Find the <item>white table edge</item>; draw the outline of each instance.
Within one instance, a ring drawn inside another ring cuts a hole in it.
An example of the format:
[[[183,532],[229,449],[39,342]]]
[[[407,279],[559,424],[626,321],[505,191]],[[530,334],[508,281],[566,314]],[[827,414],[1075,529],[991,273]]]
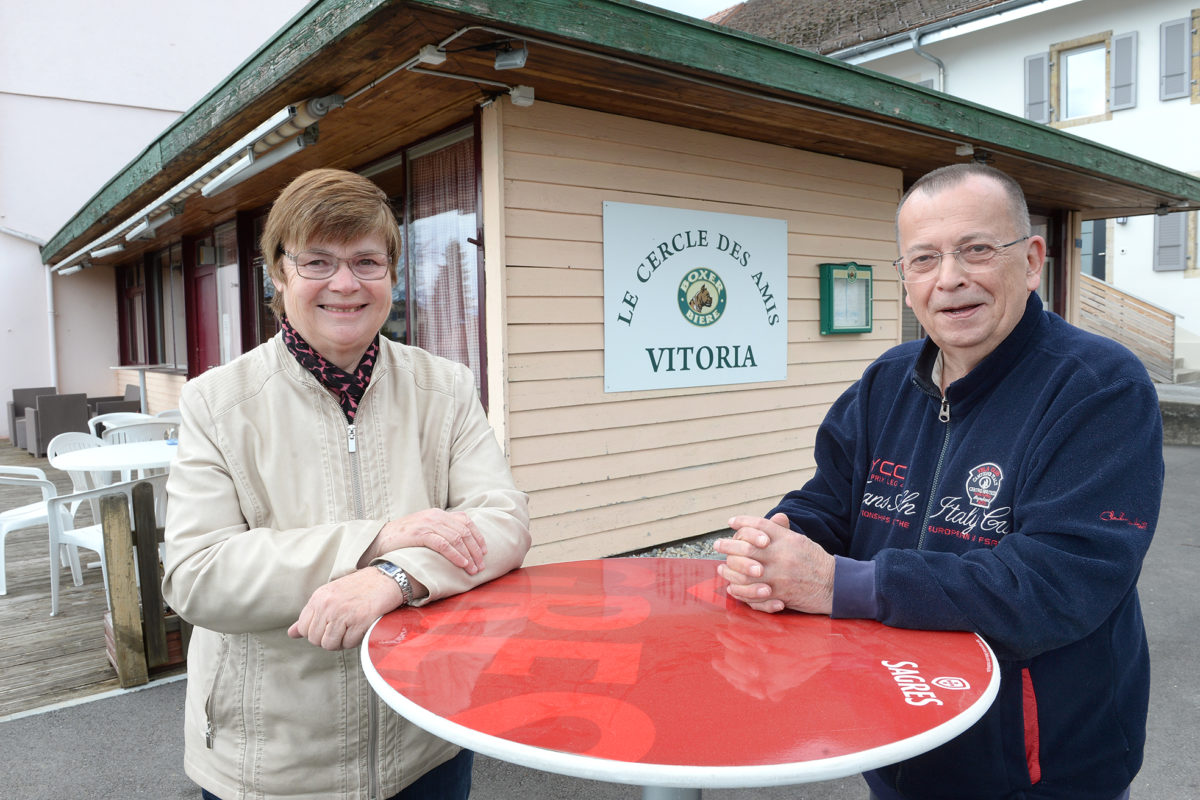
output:
[[[988,686],[972,706],[954,718],[914,736],[857,753],[810,761],[781,764],[737,766],[690,766],[616,761],[563,752],[515,742],[471,729],[448,720],[416,704],[391,687],[379,674],[369,657],[369,641],[378,619],[368,631],[360,649],[361,665],[371,686],[391,708],[417,726],[449,742],[487,756],[522,766],[572,777],[642,786],[712,789],[782,786],[837,779],[898,762],[927,751],[958,736],[979,720],[991,705],[999,691],[1000,669],[994,653],[988,644],[975,633],[975,638],[990,660],[992,667]]]

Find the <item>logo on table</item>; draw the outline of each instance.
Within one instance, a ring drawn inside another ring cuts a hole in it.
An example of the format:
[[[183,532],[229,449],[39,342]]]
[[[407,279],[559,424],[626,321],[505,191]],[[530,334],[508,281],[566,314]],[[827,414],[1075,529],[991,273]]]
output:
[[[881,664],[888,669],[901,691],[907,704],[915,706],[936,705],[941,706],[945,704],[938,698],[934,688],[957,691],[962,691],[970,688],[969,682],[959,677],[939,677],[927,681],[921,674],[920,666],[915,662],[907,661],[892,662],[883,660]]]
[[[716,322],[724,312],[727,300],[725,284],[713,270],[699,268],[691,270],[684,276],[679,285],[677,298],[680,312],[688,322],[701,327],[706,327]]]
[[[970,470],[966,484],[966,490],[970,504],[977,507],[989,508],[998,494],[1003,477],[1001,468],[993,463],[985,463]]]

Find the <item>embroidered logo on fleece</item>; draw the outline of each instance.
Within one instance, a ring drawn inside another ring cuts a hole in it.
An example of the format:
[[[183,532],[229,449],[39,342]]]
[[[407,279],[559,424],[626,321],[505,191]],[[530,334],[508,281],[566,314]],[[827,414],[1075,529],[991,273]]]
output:
[[[971,505],[986,509],[990,507],[998,495],[1003,476],[1001,468],[993,463],[985,463],[970,470],[966,484],[966,492]]]

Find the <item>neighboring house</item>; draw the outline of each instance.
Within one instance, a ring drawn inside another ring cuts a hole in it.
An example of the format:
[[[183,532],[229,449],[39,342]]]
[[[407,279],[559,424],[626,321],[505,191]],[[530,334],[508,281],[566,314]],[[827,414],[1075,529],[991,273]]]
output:
[[[807,49],[1033,120],[1195,175],[1200,173],[1200,5],[1196,0],[1072,0],[912,3],[853,2],[832,4],[813,0],[750,0],[717,15],[721,24]],[[1179,213],[1169,205],[1148,216],[1097,209],[1082,223],[1078,238],[1082,271],[1176,314],[1175,355],[1193,369],[1200,368],[1200,264],[1197,260],[1197,213]]]
[[[57,385],[61,391],[102,395],[121,394],[121,383],[138,381],[136,373],[118,373],[111,368],[120,364],[113,274],[102,271],[81,275],[75,282],[51,281],[38,249],[76,208],[89,200],[113,173],[136,158],[142,149],[303,6],[305,0],[265,0],[248,4],[235,0],[165,4],[158,0],[117,0],[101,4],[88,0],[41,0],[30,2],[0,1],[0,271],[5,281],[0,306],[0,399],[7,401],[14,387]],[[6,416],[0,416],[0,438],[10,437]]]
[[[84,203],[41,250],[56,287],[100,275],[122,287],[120,296],[96,295],[116,313],[123,364],[186,363],[186,371],[150,369],[147,380],[161,396],[177,395],[185,380],[254,347],[274,333],[257,233],[278,190],[306,169],[335,166],[368,175],[394,197],[407,239],[387,335],[469,364],[518,486],[531,495],[533,563],[624,552],[723,528],[733,512],[760,513],[811,475],[814,432],[829,407],[870,361],[901,340],[901,291],[895,270],[894,212],[904,185],[950,158],[965,141],[988,151],[1023,184],[1060,256],[1050,270],[1048,303],[1069,316],[1078,305],[1078,254],[1061,241],[1099,207],[1146,215],[1165,202],[1200,209],[1200,179],[1054,130],[831,60],[624,0],[316,1]]]

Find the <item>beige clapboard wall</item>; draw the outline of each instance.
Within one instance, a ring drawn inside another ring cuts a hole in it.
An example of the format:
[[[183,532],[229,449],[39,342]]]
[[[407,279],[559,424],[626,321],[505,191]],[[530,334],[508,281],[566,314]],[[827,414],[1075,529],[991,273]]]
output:
[[[494,128],[503,195],[505,393],[504,435],[517,485],[530,494],[534,545],[526,564],[610,555],[723,529],[733,513],[761,513],[813,474],[812,446],[816,428],[829,406],[872,359],[899,340],[899,291],[890,262],[895,256],[893,217],[901,186],[899,171],[763,143],[538,102],[523,109],[506,105]],[[603,387],[603,281],[602,204],[607,200],[785,219],[788,231],[788,379],[782,382],[605,394]],[[820,336],[818,263],[845,261],[875,266],[874,331],[867,335]]]

